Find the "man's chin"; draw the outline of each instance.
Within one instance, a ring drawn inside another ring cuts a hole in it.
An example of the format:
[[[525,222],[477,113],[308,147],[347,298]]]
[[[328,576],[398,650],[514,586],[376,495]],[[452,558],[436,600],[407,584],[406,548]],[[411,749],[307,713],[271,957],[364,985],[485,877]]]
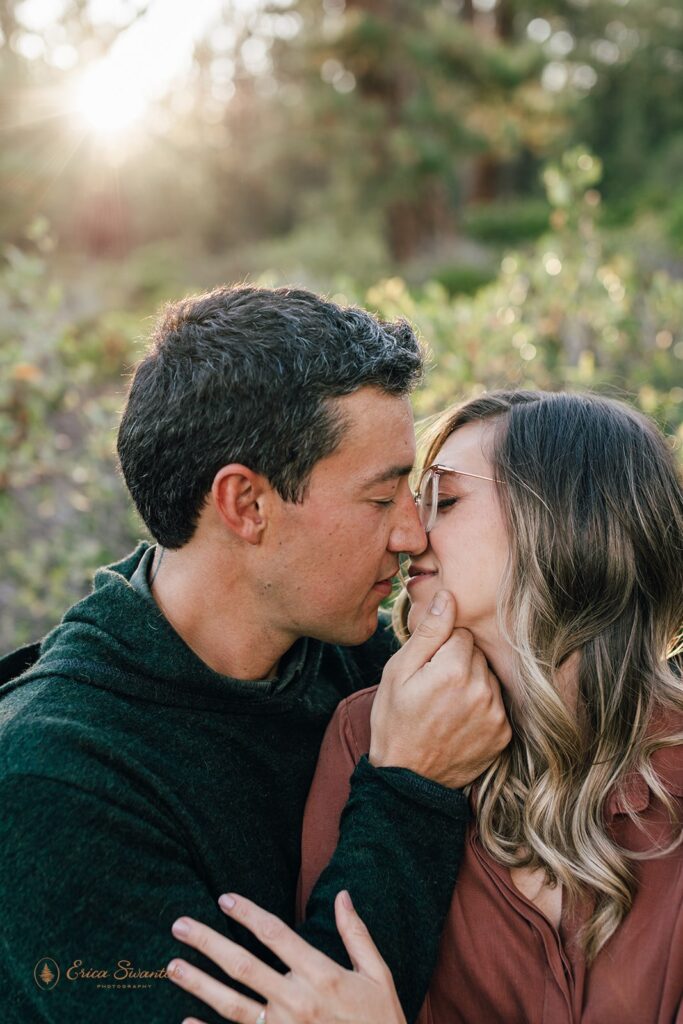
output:
[[[365,624],[359,624],[355,629],[350,629],[344,639],[337,642],[345,646],[357,646],[363,644],[372,637],[376,630],[378,625],[378,614],[376,612],[372,621]]]
[[[378,623],[378,608],[374,611],[354,621],[338,622],[333,628],[317,634],[317,638],[325,642],[341,646],[358,646],[370,639],[376,631]]]

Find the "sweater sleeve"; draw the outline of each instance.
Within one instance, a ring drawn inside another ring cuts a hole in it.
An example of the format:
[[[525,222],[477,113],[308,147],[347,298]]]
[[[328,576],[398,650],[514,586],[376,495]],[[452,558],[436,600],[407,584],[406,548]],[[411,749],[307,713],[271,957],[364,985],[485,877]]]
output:
[[[449,790],[403,769],[376,769],[360,753],[361,746],[347,710],[355,705],[356,719],[362,718],[360,733],[368,731],[371,693],[357,695],[341,706],[328,728],[306,810],[302,842],[302,866],[299,897],[300,911],[305,905],[305,919],[298,929],[304,938],[345,966],[351,966],[335,925],[333,903],[337,892],[346,887],[391,971],[408,1022],[415,1021],[422,1006],[437,959],[439,941],[463,854],[469,812],[466,799],[460,791]],[[430,1019],[426,1008],[419,1021]]]
[[[29,775],[6,776],[0,787],[0,921],[0,984],[3,1024],[91,1024],[95,1021],[144,1021],[148,1024],[171,1024],[189,1015],[216,1024],[223,1018],[167,980],[164,970],[171,957],[179,955],[225,981],[218,968],[195,951],[177,942],[169,932],[174,919],[187,912],[227,935],[232,924],[219,910],[188,850],[162,819],[138,815],[131,807],[61,780]]]

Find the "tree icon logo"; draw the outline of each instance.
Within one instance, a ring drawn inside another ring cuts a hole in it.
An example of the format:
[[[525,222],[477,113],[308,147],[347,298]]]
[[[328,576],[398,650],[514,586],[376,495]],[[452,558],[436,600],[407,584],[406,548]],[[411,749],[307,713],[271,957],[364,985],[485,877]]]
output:
[[[43,957],[35,965],[33,974],[36,985],[43,990],[48,990],[54,988],[60,980],[60,970],[59,966],[55,960],[49,957]]]

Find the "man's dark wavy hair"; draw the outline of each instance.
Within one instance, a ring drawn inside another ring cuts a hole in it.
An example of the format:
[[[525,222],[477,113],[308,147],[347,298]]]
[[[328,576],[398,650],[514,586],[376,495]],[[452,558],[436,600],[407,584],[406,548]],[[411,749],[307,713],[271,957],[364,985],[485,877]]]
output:
[[[346,426],[334,399],[370,385],[395,396],[407,395],[422,378],[423,354],[413,331],[406,321],[385,322],[358,308],[340,306],[305,290],[222,287],[166,306],[156,325],[149,350],[134,373],[118,435],[118,452],[122,473],[136,506],[153,537],[163,546],[177,550],[190,540],[218,469],[231,462],[241,463],[264,475],[286,501],[303,501],[313,465],[336,450]]]

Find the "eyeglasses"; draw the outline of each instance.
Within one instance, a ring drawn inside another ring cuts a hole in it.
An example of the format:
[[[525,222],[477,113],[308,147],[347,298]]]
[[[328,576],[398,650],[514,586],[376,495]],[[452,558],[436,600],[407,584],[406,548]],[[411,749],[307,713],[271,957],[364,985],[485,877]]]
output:
[[[434,463],[425,470],[420,480],[415,499],[421,523],[426,533],[430,532],[436,524],[439,508],[439,498],[440,480],[443,475],[451,475],[469,477],[497,483],[502,482],[492,477],[462,471],[446,466]]]

